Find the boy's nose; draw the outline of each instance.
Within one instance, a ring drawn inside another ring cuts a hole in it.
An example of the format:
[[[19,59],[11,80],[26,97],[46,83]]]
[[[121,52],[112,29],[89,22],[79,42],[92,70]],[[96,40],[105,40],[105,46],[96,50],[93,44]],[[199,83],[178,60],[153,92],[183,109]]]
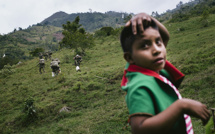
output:
[[[161,53],[161,51],[160,47],[156,44],[154,42],[152,49],[152,54],[155,56]]]

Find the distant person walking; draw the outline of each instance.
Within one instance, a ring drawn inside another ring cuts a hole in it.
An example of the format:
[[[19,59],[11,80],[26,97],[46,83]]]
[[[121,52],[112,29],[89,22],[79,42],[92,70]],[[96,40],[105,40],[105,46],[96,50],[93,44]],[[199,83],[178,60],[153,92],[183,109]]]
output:
[[[60,61],[58,58],[53,59],[58,62],[58,64],[59,66],[61,62]],[[59,68],[59,73],[61,73],[61,68]]]
[[[77,54],[73,59],[75,60],[75,66],[80,66],[80,62],[82,61],[82,57],[81,56]]]
[[[53,77],[59,74],[60,72],[59,62],[60,63],[57,59],[56,61],[57,57],[56,59],[52,59],[52,62],[50,64],[52,71],[52,77]]]
[[[77,54],[73,59],[75,60],[76,71],[79,72],[77,71],[81,71],[80,66],[80,62],[82,61],[82,57],[81,56]]]
[[[38,63],[39,67],[39,71],[41,75],[42,73],[42,69],[45,74],[45,72],[44,68],[45,70],[45,60],[43,59],[39,59],[39,65]]]

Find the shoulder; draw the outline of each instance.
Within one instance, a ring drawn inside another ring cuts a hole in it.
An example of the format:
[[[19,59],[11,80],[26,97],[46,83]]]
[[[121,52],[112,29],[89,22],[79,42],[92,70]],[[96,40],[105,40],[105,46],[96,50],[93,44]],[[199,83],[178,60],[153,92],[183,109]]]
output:
[[[128,81],[128,85],[133,86],[144,86],[144,87],[156,84],[157,83],[156,79],[152,76],[145,75],[141,73],[137,72],[128,72],[126,76],[127,77],[129,82]]]
[[[153,95],[158,94],[162,94],[168,91],[169,91],[170,87],[166,84],[158,79],[152,76],[141,74],[143,73],[135,72],[129,73],[131,72],[127,73],[128,82],[127,82],[126,86],[122,87],[122,90],[126,91],[129,95],[142,93],[153,94]]]
[[[143,73],[135,72],[128,72],[126,76],[128,79],[128,81],[125,87],[124,85],[122,88],[122,90],[126,91],[129,96],[133,94],[140,94],[137,92],[149,92],[147,93],[153,92],[158,88],[160,88],[159,84],[155,77],[142,74]]]

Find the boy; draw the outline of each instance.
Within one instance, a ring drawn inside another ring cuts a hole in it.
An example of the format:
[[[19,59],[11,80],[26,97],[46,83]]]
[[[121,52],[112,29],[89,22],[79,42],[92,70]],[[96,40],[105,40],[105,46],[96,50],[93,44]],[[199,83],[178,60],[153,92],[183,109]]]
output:
[[[126,99],[127,106],[129,110],[130,120],[130,124],[132,129],[132,133],[157,134],[192,134],[193,132],[191,120],[189,115],[202,119],[204,126],[210,118],[210,113],[205,105],[197,101],[188,99],[183,99],[176,88],[179,86],[184,76],[181,72],[176,69],[173,65],[166,60],[166,48],[169,38],[169,34],[166,28],[158,21],[145,13],[141,13],[130,20],[122,31],[120,39],[122,48],[124,52],[124,59],[129,63],[126,68],[121,85],[123,90],[127,92]]]

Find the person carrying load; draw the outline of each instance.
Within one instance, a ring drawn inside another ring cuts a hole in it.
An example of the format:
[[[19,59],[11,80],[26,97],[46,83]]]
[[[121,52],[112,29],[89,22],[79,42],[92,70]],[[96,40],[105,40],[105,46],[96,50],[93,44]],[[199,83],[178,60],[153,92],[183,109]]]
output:
[[[81,56],[77,54],[73,59],[75,60],[75,66],[80,66],[80,62],[82,61],[82,57]]]
[[[44,68],[45,70],[45,60],[43,59],[39,59],[39,65],[38,63],[39,67],[39,71],[41,75],[42,73],[42,69],[45,74],[45,72]]]
[[[53,59],[52,58],[52,63],[51,61],[50,65],[52,69],[52,77],[54,77],[55,75],[59,75],[57,74],[61,72],[60,71],[59,62],[57,60]]]

